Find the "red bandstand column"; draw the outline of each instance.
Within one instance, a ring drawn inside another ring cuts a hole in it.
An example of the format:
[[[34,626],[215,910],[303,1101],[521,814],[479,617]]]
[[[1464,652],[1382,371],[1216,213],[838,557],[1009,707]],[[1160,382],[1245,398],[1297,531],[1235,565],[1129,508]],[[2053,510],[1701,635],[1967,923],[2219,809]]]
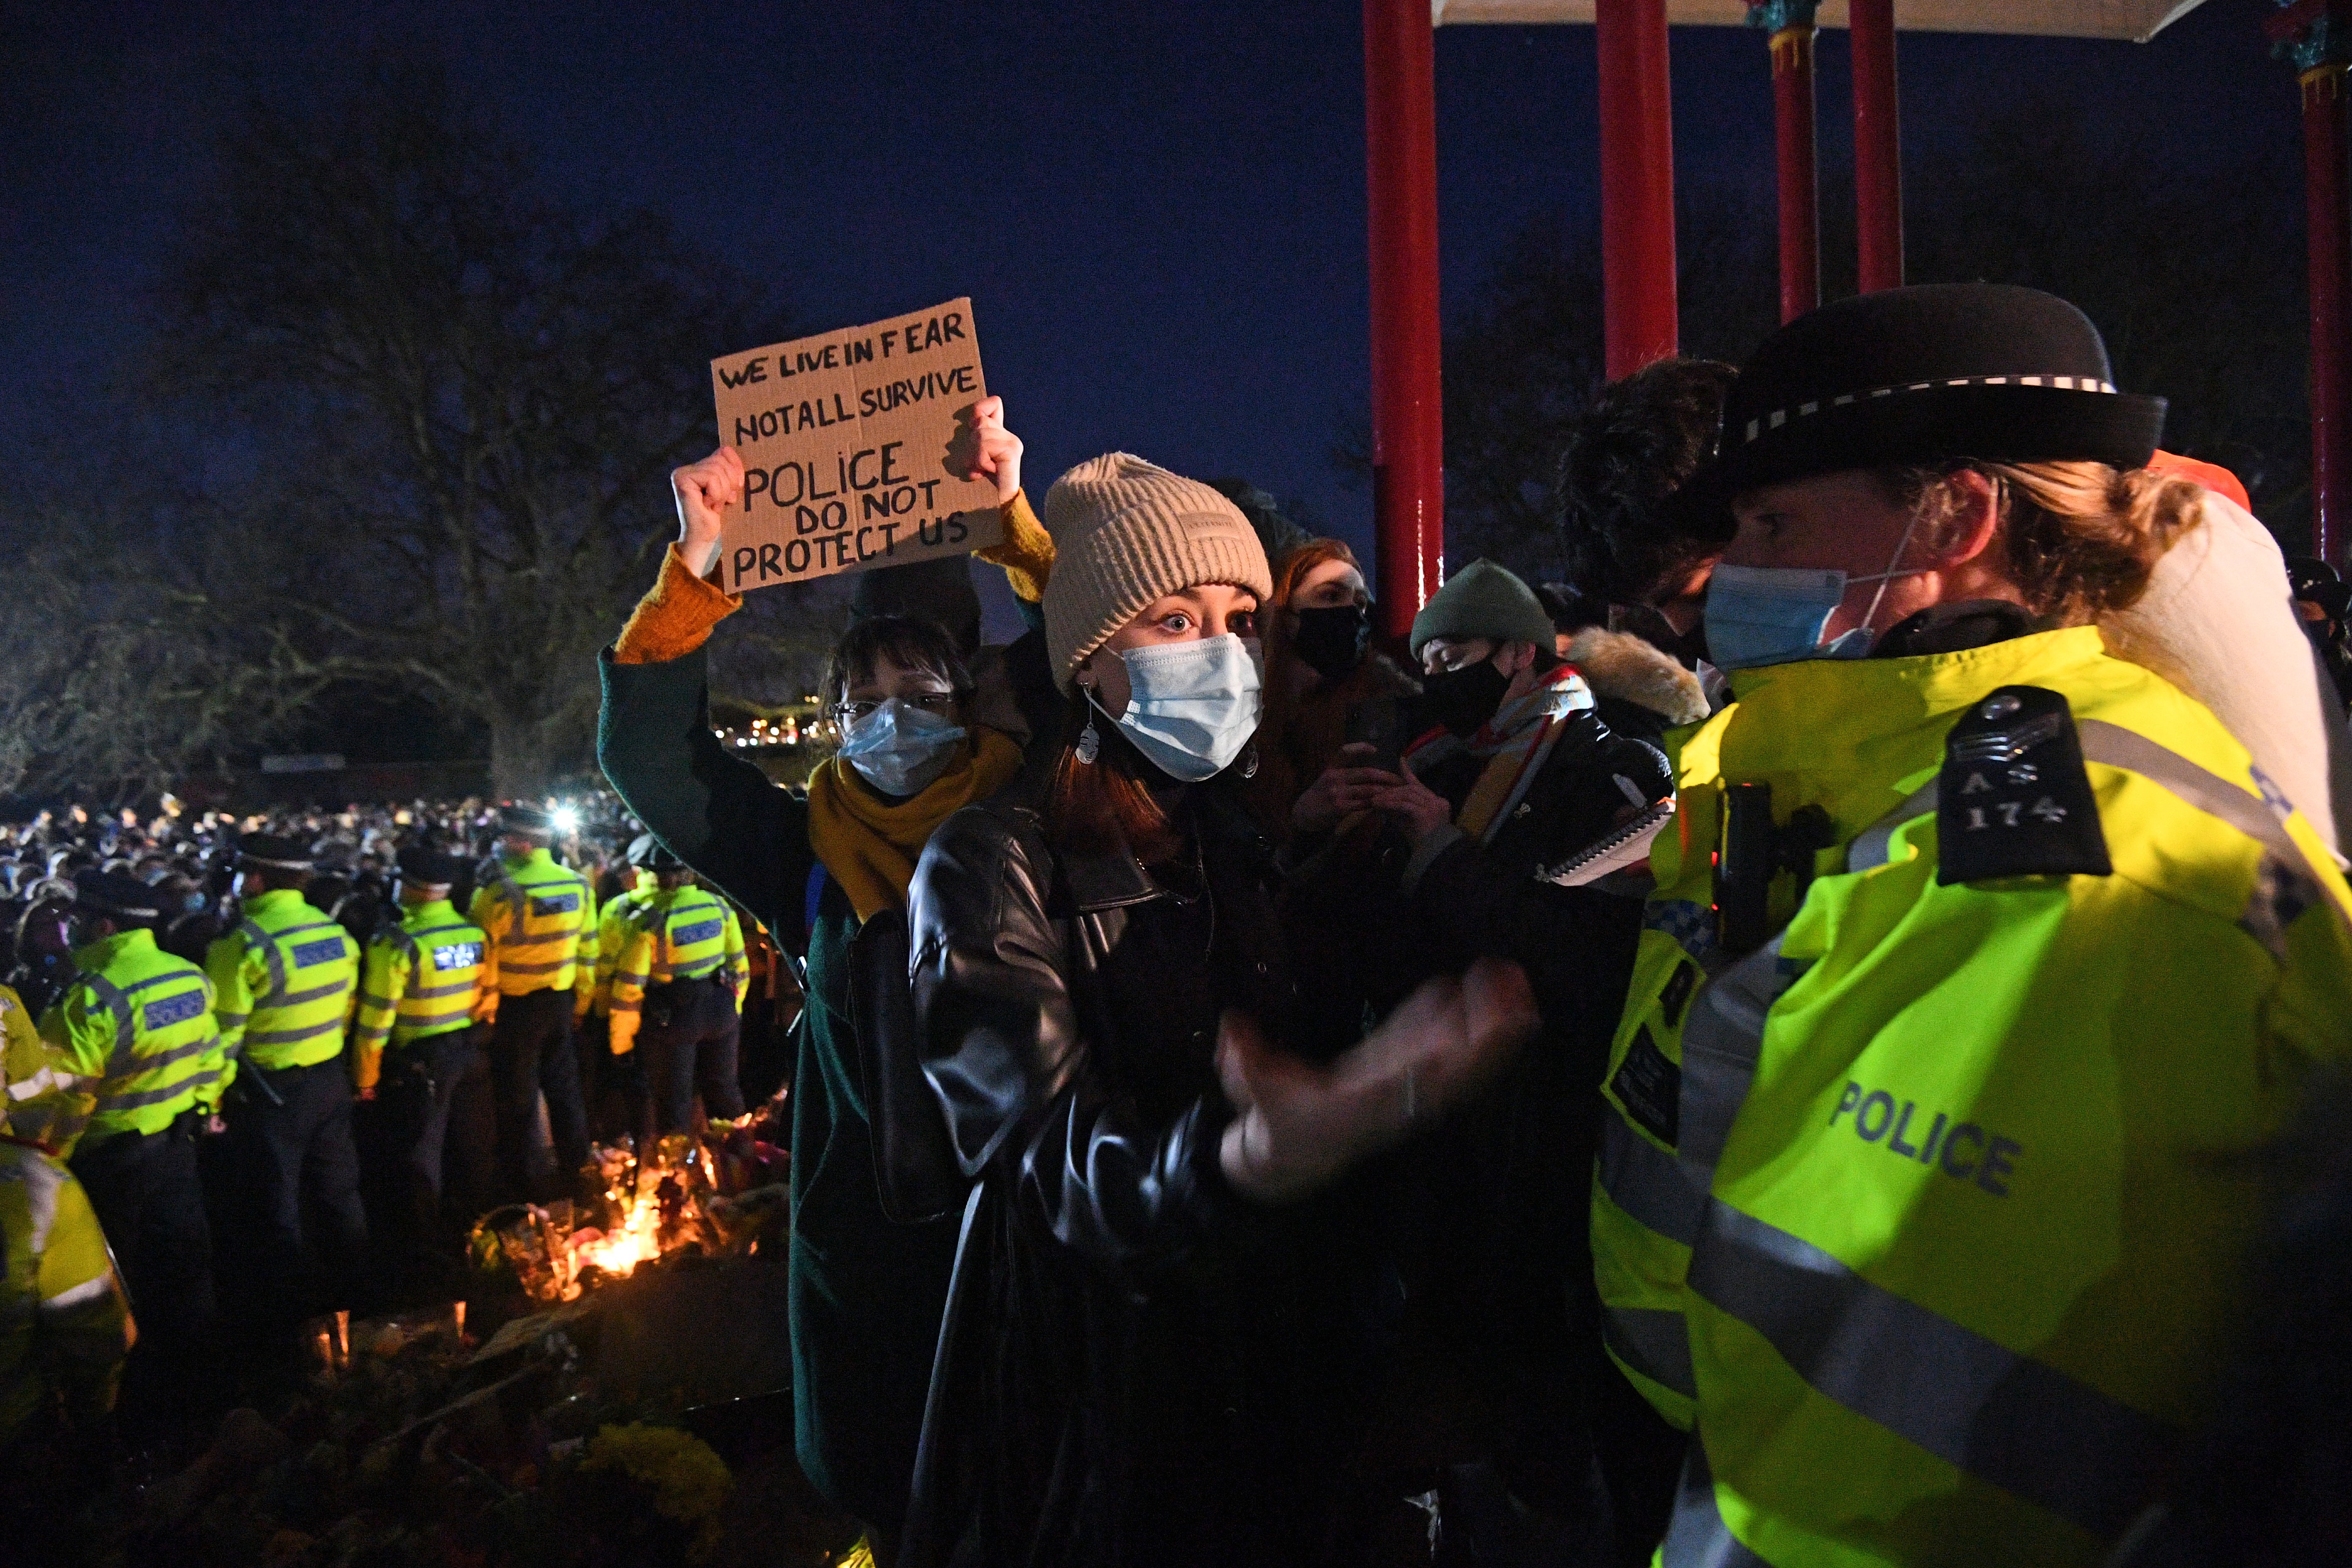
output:
[[[1381,631],[1393,639],[1408,636],[1412,620],[1442,581],[1444,500],[1433,29],[1427,0],[1364,0],[1370,304],[1372,455],[1376,540],[1375,574]]]
[[[1816,308],[1821,301],[1814,55],[1816,0],[1764,0],[1748,7],[1748,23],[1768,32],[1774,89],[1776,166],[1779,212],[1780,313],[1784,323]]]
[[[1664,0],[1596,0],[1595,20],[1598,54],[1606,375],[1613,381],[1676,352],[1678,336],[1668,37]]]
[[[1900,138],[1893,0],[1851,0],[1849,14],[1855,132],[1858,284],[1862,293],[1901,287],[1904,281]]]

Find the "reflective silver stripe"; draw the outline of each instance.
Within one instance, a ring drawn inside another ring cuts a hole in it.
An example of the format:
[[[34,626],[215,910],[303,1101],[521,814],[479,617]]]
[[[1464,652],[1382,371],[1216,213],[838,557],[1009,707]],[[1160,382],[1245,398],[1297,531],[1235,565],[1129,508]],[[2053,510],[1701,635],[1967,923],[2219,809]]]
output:
[[[2309,869],[2307,858],[2285,829],[2284,821],[2256,795],[2228,782],[2187,759],[2135,732],[2102,721],[2085,720],[2079,727],[2085,759],[2139,773],[2192,806],[2222,819],[2291,865]]]
[[[532,935],[508,937],[498,944],[505,950],[548,945],[555,943],[576,941],[582,934],[582,931],[577,928],[570,931],[545,931]]]
[[[2159,785],[2189,805],[2221,819],[2263,845],[2268,853],[2241,925],[2284,962],[2284,928],[2313,902],[2327,905],[2340,923],[2347,920],[2345,910],[2326,892],[2307,856],[2286,830],[2284,820],[2262,798],[2135,732],[2101,721],[2084,721],[2079,727],[2085,759],[2130,771]]]
[[[551,973],[574,965],[574,960],[566,959],[549,963],[527,963],[501,962],[499,967],[502,974],[530,974]]]
[[[41,1301],[40,1310],[46,1312],[61,1312],[110,1294],[115,1287],[111,1273],[100,1275]]]
[[[325,984],[286,995],[277,1005],[276,1010],[282,1010],[322,1000],[345,993],[350,983],[341,982]]]
[[[138,1109],[194,1095],[219,1079],[220,1068],[209,1068],[171,1087],[133,1094],[101,1099],[95,1109],[96,1113],[108,1113]]]
[[[1617,1308],[1604,1309],[1603,1339],[1620,1360],[1649,1378],[1686,1397],[1696,1397],[1686,1322],[1682,1313],[1671,1310]]]
[[[152,975],[121,988],[119,994],[126,997],[154,986],[186,979],[184,972],[174,970]]]
[[[1702,1436],[1695,1429],[1688,1448],[1673,1516],[1659,1555],[1663,1568],[1773,1568],[1769,1562],[1733,1535],[1721,1516]]]
[[[364,1006],[380,1009],[388,1008],[394,1005],[395,999],[383,997],[373,992],[362,991],[360,998],[361,1004]]]
[[[1866,1280],[1826,1251],[1715,1199],[1710,1202],[1687,1280],[1702,1298],[1761,1335],[1815,1391],[1967,1473],[2105,1539],[2122,1531],[2147,1501],[2151,1481],[2179,1439],[2164,1424],[2086,1384]]]
[[[345,1025],[340,1017],[299,1028],[247,1033],[244,1044],[249,1047],[254,1047],[298,1044],[331,1034],[340,1033]]]
[[[1601,1187],[1612,1203],[1646,1229],[1687,1246],[1695,1242],[1706,1197],[1705,1188],[1693,1188],[1687,1173],[1675,1155],[1657,1148],[1619,1115],[1604,1114],[1600,1141],[1598,1169]]]
[[[467,922],[455,922],[429,928],[425,928],[413,932],[404,931],[400,933],[413,943],[425,938],[446,932],[479,930]]]
[[[1908,822],[1938,810],[1938,782],[1931,778],[1928,783],[1875,822],[1867,826],[1852,840],[1847,848],[1846,868],[1849,873],[1869,870],[1889,863],[1892,836]]]
[[[642,986],[646,984],[648,977],[646,973],[619,973],[613,977],[615,984],[626,984]]]
[[[476,988],[473,982],[467,981],[446,985],[409,989],[405,997],[410,1000],[430,999],[460,994],[470,994]]]
[[[258,949],[264,957],[270,979],[269,994],[257,1005],[257,1009],[276,1005],[287,984],[283,957],[267,931],[250,918],[240,922],[239,931],[250,947]]]
[[[189,1042],[160,1055],[134,1058],[132,1071],[110,1076],[122,1080],[131,1080],[215,1048],[219,1043],[217,1033]]]
[[[1681,1041],[1682,1068],[1678,1121],[1678,1157],[1689,1167],[1685,1180],[1702,1195],[1711,1187],[1712,1173],[1753,1079],[1769,1011],[1788,984],[1780,970],[1782,936],[1775,935],[1766,945],[1716,974],[1690,1005]]]
[[[641,1003],[636,1000],[628,1000],[615,999],[609,1004],[609,1011],[615,1014],[624,1013],[635,1014],[641,1011]]]
[[[228,1027],[236,1027],[245,1024],[250,1017],[251,1014],[232,1014],[215,1011],[215,1021],[217,1025]]]
[[[80,983],[89,988],[103,1011],[112,1017],[116,1027],[115,1044],[109,1059],[107,1073],[110,1077],[124,1076],[133,1059],[134,1032],[131,1008],[123,991],[97,973],[91,972],[80,975]]]

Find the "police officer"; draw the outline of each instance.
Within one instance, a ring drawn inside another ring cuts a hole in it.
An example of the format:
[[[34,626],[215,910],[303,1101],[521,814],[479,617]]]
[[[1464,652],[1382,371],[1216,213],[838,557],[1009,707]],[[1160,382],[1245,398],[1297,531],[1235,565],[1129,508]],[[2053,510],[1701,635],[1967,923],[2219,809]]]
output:
[[[528,1152],[538,1096],[544,1094],[559,1170],[541,1195],[568,1191],[588,1152],[584,1101],[572,1042],[575,1018],[590,1005],[596,956],[596,913],[593,891],[580,873],[556,862],[550,850],[557,830],[548,813],[528,805],[509,805],[499,811],[499,852],[489,877],[475,894],[469,914],[490,942],[499,999],[490,1046],[501,1183],[509,1200],[534,1193]]]
[[[226,1064],[223,1079],[236,1160],[255,1185],[269,1311],[289,1316],[347,1302],[368,1240],[352,1115],[353,1087],[341,1058],[356,994],[359,947],[348,932],[304,898],[313,865],[306,846],[290,837],[253,834],[240,843],[237,862],[238,923],[209,948],[205,970],[212,982]],[[306,1215],[320,1219],[325,1234],[306,1236]],[[321,1285],[331,1300],[313,1300]]]
[[[378,933],[366,951],[353,1042],[353,1073],[362,1100],[376,1101],[391,1190],[380,1209],[409,1251],[428,1241],[446,1213],[462,1224],[487,1207],[495,1138],[485,1040],[499,1001],[491,952],[485,932],[456,912],[448,895],[466,865],[454,857],[415,846],[399,852],[399,921]]]
[[[127,1297],[88,1194],[59,1157],[62,1146],[12,1132],[0,1137],[0,1251],[5,1251],[0,1288],[0,1534],[18,1562],[64,1562],[76,1555],[79,1504],[110,1475],[110,1416],[133,1331]],[[54,1047],[11,1033],[0,1077],[11,1123],[55,1130],[76,1122],[88,1107],[75,1079],[59,1073]]]
[[[1732,506],[1738,531],[1708,584],[1706,638],[1737,700],[1675,742],[1681,813],[1651,858],[1656,888],[1612,1051],[1591,1232],[1612,1352],[1654,1403],[1695,1429],[1664,1563],[2101,1563],[2143,1508],[2228,1351],[2263,1205],[2258,1149],[2295,1112],[2310,1067],[2352,1050],[2352,897],[2318,837],[2211,713],[2156,675],[2107,655],[2094,620],[2133,601],[2162,551],[2200,514],[2194,488],[2147,470],[2165,405],[2116,391],[2098,332],[2073,306],[2029,289],[1975,284],[1887,290],[1828,305],[1769,337],[1732,388],[1710,486]]]
[[[634,914],[656,889],[656,877],[633,858],[628,861],[625,888],[600,906],[592,1011],[585,1024],[588,1044],[583,1052],[583,1061],[599,1060],[604,1070],[588,1076],[604,1084],[604,1101],[591,1100],[592,1117],[610,1114],[609,1102],[618,1100],[621,1123],[642,1140],[653,1134],[653,1111],[643,1070],[643,1056],[633,1050],[615,1057],[611,1047],[610,1016],[614,976]]]
[[[94,1106],[68,1162],[105,1231],[140,1316],[145,1337],[130,1370],[133,1384],[162,1395],[203,1380],[205,1344],[215,1320],[211,1241],[198,1174],[195,1141],[214,1121],[226,1060],[212,1011],[213,989],[201,970],[156,948],[152,927],[163,913],[150,888],[122,873],[88,871],[76,878],[69,934],[77,976],[42,1016],[38,1031],[60,1054],[65,1070],[93,1086]]]
[[[100,1224],[85,1190],[53,1149],[12,1136],[0,1136],[0,1241],[5,1241],[5,1284],[0,1284],[0,1452],[36,1435],[88,1434],[101,1428],[113,1405],[123,1363],[134,1337],[128,1300]],[[51,1098],[54,1089],[37,1090],[26,1100]],[[28,1087],[11,1079],[8,1089]]]
[[[653,871],[657,887],[630,915],[611,991],[611,1047],[617,1056],[640,1047],[646,1054],[645,1071],[661,1132],[689,1128],[698,1085],[709,1116],[731,1119],[744,1112],[737,1069],[740,1008],[749,983],[740,924],[730,907],[701,887],[686,865],[649,834],[637,838],[629,851],[632,864]]]

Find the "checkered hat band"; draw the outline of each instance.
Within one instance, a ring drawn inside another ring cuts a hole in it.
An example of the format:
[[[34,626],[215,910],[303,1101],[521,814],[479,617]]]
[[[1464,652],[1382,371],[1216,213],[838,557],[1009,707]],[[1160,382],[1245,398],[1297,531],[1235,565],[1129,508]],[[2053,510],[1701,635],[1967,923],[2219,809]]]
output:
[[[1747,422],[1743,442],[1754,442],[1766,433],[1822,411],[1911,394],[1957,387],[2013,385],[2114,395],[2119,391],[2113,384],[2093,378],[2070,375],[2023,374],[1964,377],[1930,380],[1847,394],[1775,410]]]

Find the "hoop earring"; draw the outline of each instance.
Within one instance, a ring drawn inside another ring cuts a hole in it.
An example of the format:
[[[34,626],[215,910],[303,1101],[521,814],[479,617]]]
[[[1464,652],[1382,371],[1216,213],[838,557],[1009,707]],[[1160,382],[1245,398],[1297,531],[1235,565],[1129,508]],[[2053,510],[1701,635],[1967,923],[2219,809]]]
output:
[[[1241,775],[1245,781],[1255,777],[1259,770],[1259,757],[1254,738],[1249,744],[1244,756]]]

